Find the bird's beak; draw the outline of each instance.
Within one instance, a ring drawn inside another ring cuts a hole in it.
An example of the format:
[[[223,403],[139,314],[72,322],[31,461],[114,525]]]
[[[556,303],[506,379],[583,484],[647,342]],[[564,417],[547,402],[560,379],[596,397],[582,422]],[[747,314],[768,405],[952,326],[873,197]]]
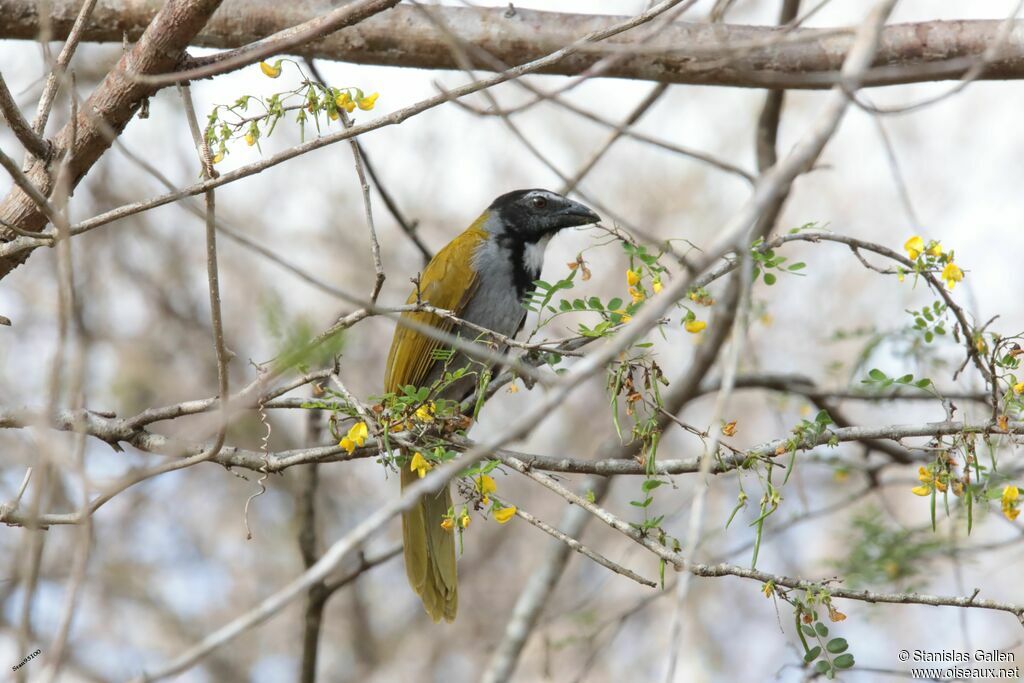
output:
[[[570,200],[566,200],[565,206],[558,212],[559,222],[563,228],[580,226],[599,222],[601,219],[599,215],[584,204]]]

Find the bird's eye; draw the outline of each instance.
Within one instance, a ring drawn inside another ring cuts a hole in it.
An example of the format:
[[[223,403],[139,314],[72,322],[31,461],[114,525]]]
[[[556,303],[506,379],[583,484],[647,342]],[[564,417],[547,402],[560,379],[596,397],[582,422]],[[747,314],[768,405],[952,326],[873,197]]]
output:
[[[536,196],[531,199],[531,204],[533,208],[538,209],[542,209],[546,207],[548,203],[547,198],[540,196]]]

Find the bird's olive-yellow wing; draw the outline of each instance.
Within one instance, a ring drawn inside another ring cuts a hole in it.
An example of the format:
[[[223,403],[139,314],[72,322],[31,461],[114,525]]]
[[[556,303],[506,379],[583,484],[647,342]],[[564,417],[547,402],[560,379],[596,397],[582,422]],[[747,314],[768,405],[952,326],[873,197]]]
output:
[[[450,488],[446,487],[437,494],[423,496],[417,505],[402,514],[403,543],[407,575],[411,586],[421,598],[425,608],[434,621],[454,620],[457,609],[457,575],[454,534],[441,526],[442,520],[452,506]],[[420,299],[434,306],[449,310],[457,316],[461,315],[477,286],[477,277],[472,265],[475,249],[488,237],[482,226],[487,213],[439,252],[426,267],[420,278]],[[394,392],[406,385],[420,386],[428,377],[437,360],[432,356],[440,343],[400,323],[396,330],[388,358],[385,379],[385,391]],[[452,323],[433,314],[422,312],[403,313],[403,318],[434,327],[445,332],[452,330]],[[417,474],[403,466],[400,479],[403,489],[417,480]],[[413,292],[407,303],[416,303],[417,293]]]
[[[487,236],[481,225],[486,218],[486,214],[434,256],[421,275],[419,296],[422,301],[438,308],[447,309],[459,317],[477,287],[478,279],[472,265],[473,253]],[[385,380],[385,391],[393,392],[406,385],[420,386],[428,376],[437,359],[432,355],[440,346],[439,342],[409,327],[399,324],[394,335],[387,362]],[[402,318],[431,326],[445,332],[451,331],[453,323],[431,313],[421,312],[402,313]],[[407,301],[408,305],[416,303],[417,294],[414,290]]]

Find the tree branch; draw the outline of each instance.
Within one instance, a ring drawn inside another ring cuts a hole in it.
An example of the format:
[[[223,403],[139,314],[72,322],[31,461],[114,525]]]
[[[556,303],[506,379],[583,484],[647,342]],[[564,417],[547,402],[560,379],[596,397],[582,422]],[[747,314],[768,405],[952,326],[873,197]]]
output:
[[[117,133],[122,131],[146,98],[156,91],[154,87],[135,82],[127,72],[158,73],[173,69],[189,44],[220,4],[221,0],[170,0],[159,11],[147,16],[146,27],[137,44],[125,53],[83,106],[74,120],[68,122],[54,138],[55,151],[65,155],[70,191],[109,147],[111,142],[93,121],[93,116],[102,119]],[[0,203],[0,220],[24,231],[39,232],[46,224],[47,218],[36,202],[19,187],[12,189]],[[54,187],[54,177],[46,163],[36,159],[26,168],[26,176],[43,196],[49,196]],[[23,18],[29,13],[27,6],[9,6],[5,3],[0,9],[0,25]],[[24,261],[27,255],[0,258],[0,279]],[[4,228],[0,230],[0,241],[10,241],[16,231]],[[102,12],[92,18],[92,26],[105,20]]]
[[[576,76],[612,53],[624,56],[605,70],[606,76],[676,83],[780,88],[827,89],[838,82],[841,62],[853,43],[854,28],[804,29],[674,22],[654,41],[640,43],[629,33],[543,68],[540,72]],[[864,86],[873,86],[960,78],[979,62],[999,31],[1000,20],[937,21],[891,25],[883,31],[878,56],[864,78]],[[434,69],[459,69],[445,38],[419,7],[399,6],[356,26],[337,31],[313,43],[291,45],[298,55],[349,62]],[[529,62],[569,43],[584,34],[621,22],[624,17],[497,8],[434,7],[430,9],[464,39],[509,64]],[[331,0],[311,0],[301,3],[279,3],[274,0],[226,0],[224,8],[191,42],[196,46],[236,49],[329,13],[337,8]],[[161,6],[160,0],[112,0],[97,7],[84,33],[84,40],[121,43],[124,35],[135,41]],[[40,28],[35,0],[0,0],[0,38],[35,39]],[[1009,32],[1005,47],[980,75],[980,79],[1018,79],[1024,77],[1024,22],[1016,22]],[[76,11],[76,0],[50,0],[54,37],[66,36]]]

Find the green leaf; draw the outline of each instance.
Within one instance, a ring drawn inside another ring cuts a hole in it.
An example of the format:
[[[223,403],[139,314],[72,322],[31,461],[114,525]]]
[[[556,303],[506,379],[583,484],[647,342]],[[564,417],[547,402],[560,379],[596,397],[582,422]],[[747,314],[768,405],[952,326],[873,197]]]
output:
[[[660,486],[666,482],[655,479],[646,479],[642,484],[642,490],[646,493]]]
[[[821,653],[821,646],[815,646],[805,654],[804,658],[804,662],[808,664],[816,659]]]
[[[847,653],[841,655],[834,660],[834,666],[839,669],[848,669],[853,667],[855,663],[854,658],[852,654]]]
[[[842,638],[834,638],[827,643],[826,648],[830,653],[836,654],[841,653],[848,649],[848,644],[846,640]]]
[[[788,266],[787,270],[792,271],[796,271],[801,270],[807,266],[804,262],[798,262]]]
[[[583,311],[581,310],[586,310],[586,303],[581,299],[575,299],[572,303],[573,309]]]
[[[564,312],[572,310],[572,304],[567,300],[562,299],[559,304],[559,310]]]
[[[878,381],[883,381],[887,379],[887,376],[884,372],[877,368],[874,368],[869,371],[868,376],[872,379]]]
[[[607,302],[607,310],[616,310],[621,308],[623,304],[623,300],[620,298],[614,298]]]
[[[906,374],[895,381],[901,384],[906,384],[910,383],[913,379],[913,374]]]
[[[827,676],[832,670],[832,665],[826,660],[822,660],[817,662],[815,666],[815,670],[819,673]]]
[[[603,311],[604,308],[599,298],[593,295],[587,302],[590,308],[596,310]]]
[[[964,498],[967,509],[967,532],[969,536],[973,526],[973,494],[970,486],[968,486],[965,491]]]
[[[774,285],[777,280],[777,278],[774,274],[770,273],[765,273],[763,277],[764,283],[769,286]]]
[[[805,624],[801,626],[801,631],[806,635],[810,637],[815,637],[816,635],[814,628],[809,625]]]
[[[915,386],[922,389],[926,388],[932,384],[931,380],[927,378],[923,378],[915,382]]]
[[[825,637],[828,635],[828,629],[822,622],[818,622],[813,626],[818,636]]]

